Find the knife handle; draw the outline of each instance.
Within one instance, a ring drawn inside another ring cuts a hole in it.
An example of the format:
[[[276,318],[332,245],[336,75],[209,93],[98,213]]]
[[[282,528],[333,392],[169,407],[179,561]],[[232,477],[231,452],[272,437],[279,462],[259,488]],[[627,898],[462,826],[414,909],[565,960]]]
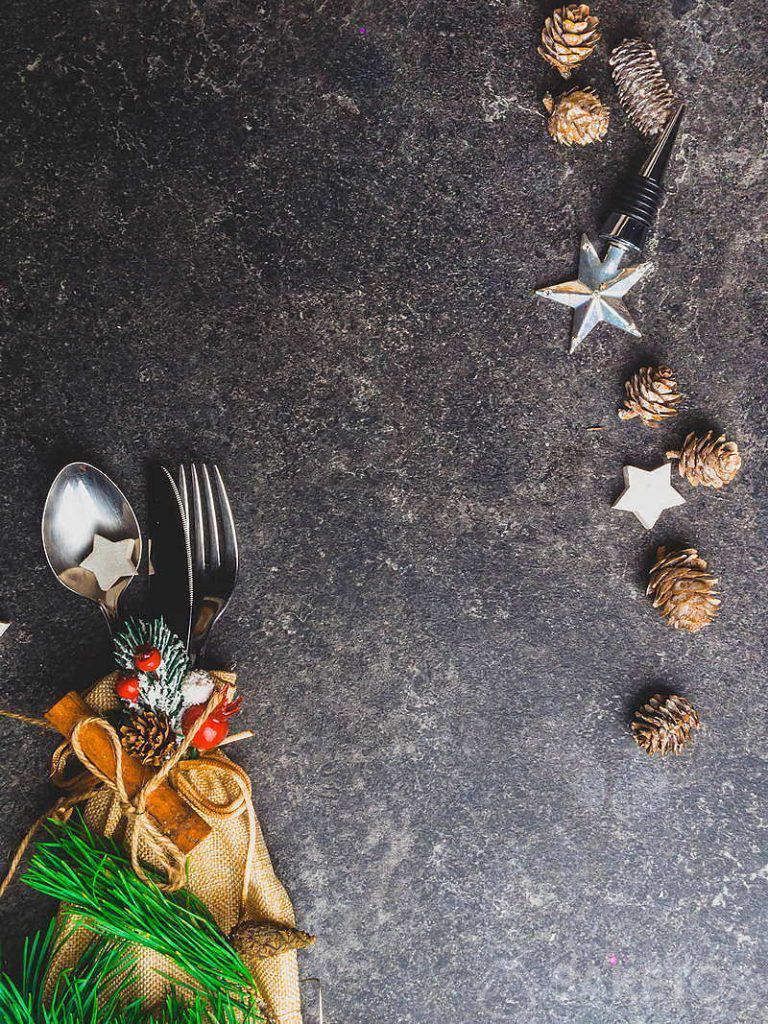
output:
[[[211,833],[211,828],[168,783],[163,783],[147,797],[147,808],[161,830],[186,855]],[[94,722],[84,727],[79,735],[83,750],[95,765],[113,781],[116,776],[116,761],[113,747],[103,727]],[[43,716],[60,734],[69,739],[77,723],[85,718],[92,717],[94,713],[76,690],[65,695]],[[132,799],[153,772],[138,760],[124,752],[122,758],[122,775],[126,793]]]

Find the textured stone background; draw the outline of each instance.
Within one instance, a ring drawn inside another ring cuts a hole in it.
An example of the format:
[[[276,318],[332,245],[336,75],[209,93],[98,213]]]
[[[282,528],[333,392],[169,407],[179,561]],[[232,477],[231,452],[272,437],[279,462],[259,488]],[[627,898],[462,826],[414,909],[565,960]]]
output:
[[[143,515],[146,462],[199,456],[219,461],[229,479],[242,541],[242,584],[213,644],[220,659],[237,661],[257,740],[239,755],[252,774],[269,845],[303,924],[321,935],[302,971],[323,977],[331,1023],[718,1024],[768,1021],[765,699],[766,409],[764,376],[765,176],[762,133],[765,15],[757,0],[650,0],[598,4],[608,44],[638,32],[654,40],[689,107],[657,239],[651,250],[657,272],[630,297],[645,334],[641,342],[601,327],[573,359],[567,355],[568,311],[533,299],[531,289],[571,274],[581,229],[594,229],[615,179],[643,150],[616,107],[607,143],[577,153],[554,147],[545,134],[539,98],[557,84],[533,50],[546,5],[520,2],[114,2],[8,2],[2,31],[2,447],[0,613],[14,624],[0,645],[1,703],[33,712],[109,667],[109,647],[97,612],[61,590],[42,559],[38,522],[49,480],[65,460],[86,457],[114,476]],[[633,518],[609,512],[626,460],[652,467],[690,425],[723,428],[744,447],[745,470],[724,494],[680,488],[689,501],[647,535]],[[723,612],[716,626],[694,638],[668,631],[641,595],[653,546],[672,539],[697,544],[722,579]],[[0,729],[1,861],[53,796],[45,782],[49,739],[9,723]],[[683,690],[699,706],[708,730],[689,757],[653,764],[631,745],[625,723],[638,695],[657,683]],[[657,433],[615,419],[624,376],[651,357],[672,363],[687,394],[685,417]],[[0,933],[14,960],[20,935],[45,921],[50,908],[18,884],[0,906]],[[604,54],[579,76],[611,94]]]

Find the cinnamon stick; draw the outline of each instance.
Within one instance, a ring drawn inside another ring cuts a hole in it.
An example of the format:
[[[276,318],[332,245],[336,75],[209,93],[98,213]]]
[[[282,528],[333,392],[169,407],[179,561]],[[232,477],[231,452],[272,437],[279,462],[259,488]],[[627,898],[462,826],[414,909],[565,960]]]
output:
[[[211,828],[182,798],[169,784],[163,783],[148,796],[147,809],[165,835],[169,837],[184,854],[188,853],[210,834]],[[115,754],[103,728],[95,722],[82,728],[79,738],[84,751],[96,766],[113,781],[116,775]],[[94,714],[77,691],[71,691],[43,715],[47,721],[66,738],[70,737],[78,721]],[[137,759],[124,752],[122,758],[122,777],[126,792],[132,799],[153,772]]]

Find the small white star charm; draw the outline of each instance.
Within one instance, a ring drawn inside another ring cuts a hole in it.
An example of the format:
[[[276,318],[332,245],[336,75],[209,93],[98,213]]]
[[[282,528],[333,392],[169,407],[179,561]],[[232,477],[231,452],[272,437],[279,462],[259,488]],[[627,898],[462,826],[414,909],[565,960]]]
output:
[[[667,462],[650,472],[630,465],[624,467],[625,490],[612,506],[613,509],[632,512],[646,529],[651,529],[655,524],[664,510],[684,504],[685,500],[671,485],[671,463]]]
[[[0,636],[1,638],[10,626],[10,622],[4,621],[0,621]]]
[[[93,550],[82,563],[80,567],[93,573],[101,590],[105,592],[109,591],[114,584],[123,578],[136,575],[136,567],[132,559],[134,552],[135,541],[129,538],[121,541],[112,541],[99,535],[94,535]]]
[[[577,279],[537,290],[535,295],[570,307],[574,309],[571,337],[571,354],[599,322],[604,321],[639,338],[640,332],[622,299],[626,294],[651,268],[651,263],[640,264],[619,270],[620,262],[627,253],[617,246],[610,246],[605,260],[601,261],[588,236],[583,234],[581,244]]]

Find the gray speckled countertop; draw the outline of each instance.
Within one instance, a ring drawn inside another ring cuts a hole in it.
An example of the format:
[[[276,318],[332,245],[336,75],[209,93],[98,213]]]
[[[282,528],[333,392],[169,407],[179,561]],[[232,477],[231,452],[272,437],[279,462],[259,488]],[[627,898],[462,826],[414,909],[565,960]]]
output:
[[[204,456],[220,463],[230,482],[244,556],[241,585],[215,640],[216,655],[238,665],[256,740],[238,755],[251,773],[268,844],[303,925],[321,936],[301,969],[324,980],[331,1024],[754,1024],[768,1020],[765,668],[766,468],[765,312],[764,9],[756,0],[664,0],[597,4],[609,45],[637,32],[653,39],[688,106],[652,257],[656,273],[628,298],[645,332],[641,342],[603,327],[569,358],[567,310],[532,299],[532,289],[571,274],[582,229],[594,230],[615,181],[643,149],[615,107],[607,142],[578,152],[556,148],[545,134],[539,98],[557,83],[533,49],[545,5],[519,2],[116,2],[63,5],[17,0],[5,6],[2,37],[1,468],[0,616],[14,620],[0,647],[0,701],[31,713],[110,667],[99,614],[63,592],[43,562],[38,523],[49,480],[65,460],[86,457],[114,476],[144,516],[143,474],[148,460]],[[688,500],[648,534],[629,516],[610,513],[626,461],[649,467],[692,425],[723,428],[745,452],[744,473],[722,494],[680,487]],[[722,580],[723,612],[714,627],[692,638],[669,631],[641,595],[653,546],[672,539],[697,545]],[[50,740],[14,723],[0,727],[1,861],[53,796],[45,781]],[[682,690],[697,704],[708,728],[688,757],[652,764],[628,739],[626,720],[638,696],[657,683]],[[656,433],[615,418],[625,376],[650,357],[671,363],[687,396],[684,416]],[[14,960],[20,935],[45,921],[51,908],[18,884],[0,905],[0,933]],[[579,78],[612,97],[605,59],[592,58]]]

